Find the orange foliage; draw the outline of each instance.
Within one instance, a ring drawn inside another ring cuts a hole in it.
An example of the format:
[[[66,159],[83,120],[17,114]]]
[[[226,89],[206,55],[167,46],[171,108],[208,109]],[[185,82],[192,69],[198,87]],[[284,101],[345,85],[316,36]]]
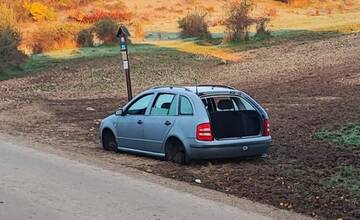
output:
[[[94,23],[100,20],[107,19],[112,19],[118,21],[129,21],[131,17],[131,12],[124,11],[124,10],[115,9],[113,10],[97,10],[95,11],[90,14],[85,14],[79,22],[86,23]]]
[[[52,8],[49,7],[39,2],[30,3],[29,1],[24,1],[24,5],[23,5],[26,10],[28,10],[29,13],[34,21],[38,21],[53,20],[56,18],[55,13]]]
[[[214,13],[215,11],[215,10],[214,6],[208,6],[210,7],[206,7],[205,10],[206,11],[210,13]]]
[[[333,8],[331,7],[327,7],[327,10],[326,8],[328,15],[334,14],[333,13]]]
[[[291,0],[289,1],[292,6],[297,7],[305,7],[311,5],[313,2],[313,0]]]
[[[168,12],[173,13],[181,14],[183,11],[182,9],[178,9],[171,7],[168,11]]]
[[[315,8],[315,11],[310,15],[313,16],[319,16],[320,14],[320,9],[319,8]]]
[[[35,30],[35,32],[31,33],[28,38],[24,39],[23,43],[24,47],[30,49],[34,53],[40,53],[58,49],[68,48],[72,48],[76,47],[75,37],[82,27],[80,26],[68,24],[52,24],[47,26],[40,29]]]
[[[278,11],[276,9],[272,8],[266,8],[264,11],[264,15],[267,17],[274,17],[278,16]]]
[[[158,7],[153,10],[157,11],[168,11],[169,9],[165,6],[160,6],[162,7]]]
[[[143,25],[141,22],[142,21],[136,21],[134,24],[134,32],[135,38],[139,40],[143,40],[145,35]]]
[[[308,6],[316,1],[313,0],[276,0],[279,1],[290,4],[291,6],[298,7],[303,7]]]
[[[86,15],[83,11],[79,10],[71,10],[68,15],[68,19],[69,18],[78,22],[82,22],[84,19]]]

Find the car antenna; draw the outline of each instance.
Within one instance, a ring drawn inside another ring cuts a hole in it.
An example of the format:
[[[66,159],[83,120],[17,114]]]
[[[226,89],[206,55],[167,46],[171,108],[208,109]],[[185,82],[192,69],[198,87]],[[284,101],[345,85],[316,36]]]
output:
[[[196,95],[198,95],[198,85],[196,77],[195,79],[195,83],[196,91]]]

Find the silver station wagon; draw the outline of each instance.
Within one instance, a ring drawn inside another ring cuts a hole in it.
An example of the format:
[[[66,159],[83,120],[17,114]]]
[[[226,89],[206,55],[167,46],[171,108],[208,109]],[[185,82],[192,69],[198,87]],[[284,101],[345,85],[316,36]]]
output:
[[[100,140],[104,150],[121,151],[156,156],[181,164],[187,164],[193,159],[210,159],[231,158],[247,156],[261,156],[267,152],[271,143],[270,128],[268,114],[255,100],[245,93],[232,87],[215,85],[200,85],[191,87],[175,87],[170,86],[156,87],[144,91],[115,113],[102,120],[100,127]]]

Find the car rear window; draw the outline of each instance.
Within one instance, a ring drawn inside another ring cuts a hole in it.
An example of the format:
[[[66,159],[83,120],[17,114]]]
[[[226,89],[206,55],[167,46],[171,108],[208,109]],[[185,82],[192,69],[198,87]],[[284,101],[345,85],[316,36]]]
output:
[[[213,97],[203,98],[202,100],[206,108],[210,113],[212,112],[233,111],[238,111],[255,110],[255,108],[247,101],[243,98],[238,96],[216,96],[218,97]]]

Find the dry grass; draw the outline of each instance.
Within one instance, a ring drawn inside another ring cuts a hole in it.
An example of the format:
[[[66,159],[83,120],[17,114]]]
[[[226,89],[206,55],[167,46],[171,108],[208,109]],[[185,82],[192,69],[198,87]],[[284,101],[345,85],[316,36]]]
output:
[[[148,1],[128,1],[110,0],[105,2],[96,0],[80,5],[72,10],[88,12],[110,8],[119,8],[123,7],[133,14],[133,19],[128,22],[131,31],[137,39],[141,41],[148,32],[165,32],[178,33],[179,31],[177,22],[179,18],[184,16],[189,11],[197,8],[208,12],[209,31],[213,33],[223,33],[224,5],[227,1],[203,0],[175,0],[170,2],[166,0]],[[333,31],[343,33],[360,32],[360,0],[347,0],[342,4],[343,1],[333,1],[320,4],[313,4],[308,7],[294,8],[277,1],[256,0],[257,4],[254,12],[254,16],[260,16],[267,15],[272,18],[269,28],[274,31],[285,30]],[[64,24],[73,22],[68,18],[69,10],[54,7],[56,8],[56,21],[48,21],[43,23],[31,22],[26,22],[19,24],[21,29],[24,41],[21,48],[31,53],[32,48],[28,46],[32,39],[33,35],[48,26],[54,26],[59,23]],[[205,54],[221,58],[227,60],[238,60],[237,56],[231,55],[226,51],[221,50],[214,48],[199,46],[189,43],[181,43],[176,46],[174,41],[173,43],[163,43],[167,46],[175,47],[183,51],[200,54]],[[66,42],[54,43],[56,45],[49,48],[53,49],[60,49],[64,47],[70,48],[75,46],[73,39],[68,38]],[[85,24],[79,30],[87,28]]]
[[[256,7],[254,13],[255,16],[259,16],[270,13],[275,19],[274,24],[274,28],[291,28],[294,23],[298,29],[307,29],[310,23],[315,24],[319,22],[326,25],[333,23],[333,20],[340,20],[345,17],[344,24],[349,20],[345,18],[356,15],[351,21],[352,22],[360,20],[360,16],[357,14],[360,7],[360,1],[356,0],[338,1],[328,1],[306,5],[309,7],[298,7],[299,3],[294,7],[275,1],[256,0]],[[209,12],[209,23],[218,23],[220,22],[214,22],[223,19],[225,15],[224,10],[225,1],[206,0],[190,1],[179,0],[171,1],[171,6],[167,0],[159,0],[155,2],[152,2],[150,7],[148,1],[128,1],[126,4],[130,11],[134,11],[137,15],[145,14],[149,15],[150,24],[146,25],[145,31],[158,31],[177,32],[176,22],[178,18],[185,15],[190,10],[197,8]],[[183,13],[173,14],[175,13],[168,12],[171,8],[175,8],[178,10],[183,10]],[[214,31],[222,31],[223,29],[220,24],[219,24],[211,30]],[[319,12],[319,16],[312,16],[317,9]],[[321,22],[324,20],[328,20],[328,22]]]
[[[287,19],[288,15],[279,16],[272,20],[271,25],[271,29],[276,30],[283,29],[302,30],[325,31],[338,31],[344,33],[352,32],[356,32],[360,31],[360,12],[350,12],[352,13],[339,14],[327,15],[312,17],[314,16],[300,15],[292,15],[292,19]]]
[[[199,45],[192,41],[183,41],[178,40],[174,41],[164,41],[148,42],[162,47],[176,49],[176,50],[188,53],[214,57],[218,58],[224,61],[231,61],[235,62],[240,61],[241,57],[239,54],[236,54],[232,52],[232,51],[228,49],[224,49],[213,46],[205,46]]]

